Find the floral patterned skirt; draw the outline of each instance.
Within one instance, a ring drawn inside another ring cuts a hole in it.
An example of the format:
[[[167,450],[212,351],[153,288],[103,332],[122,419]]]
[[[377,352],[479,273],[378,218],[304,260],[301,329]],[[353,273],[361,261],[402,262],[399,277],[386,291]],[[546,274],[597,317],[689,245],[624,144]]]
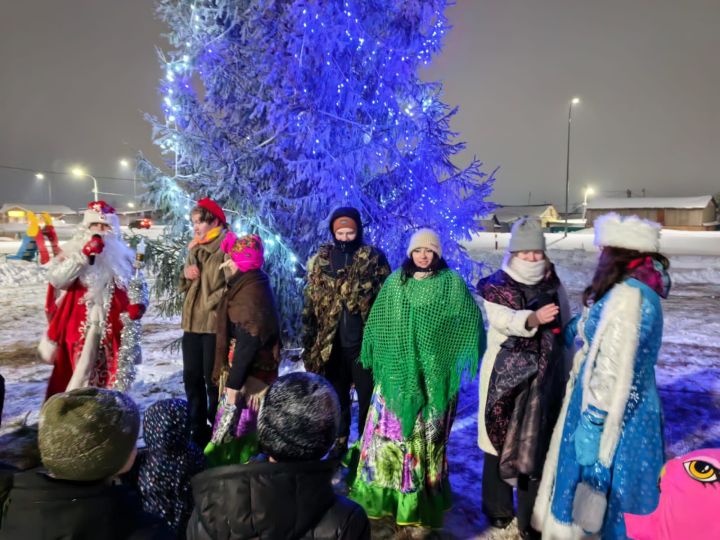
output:
[[[213,467],[234,464],[244,464],[260,452],[257,439],[257,412],[243,406],[237,408],[233,407],[231,413],[224,394],[221,396],[213,428],[213,437],[220,429],[224,435],[221,442],[209,442],[204,451],[208,466]]]
[[[214,467],[235,464],[245,464],[260,453],[257,435],[257,424],[258,412],[248,408],[244,398],[236,405],[228,403],[225,392],[227,370],[221,377],[219,386],[220,396],[216,417],[213,425],[211,441],[204,450],[208,467]],[[256,380],[252,392],[259,392],[262,388],[266,388],[276,380],[278,376],[277,368],[269,370],[253,368],[246,381],[245,388],[252,379]],[[230,346],[229,364],[232,365],[232,359],[234,354],[235,340],[233,339]]]
[[[380,391],[376,387],[361,440],[356,443],[350,454],[349,497],[362,505],[370,518],[381,518],[392,514],[399,525],[417,525],[436,528],[442,527],[444,513],[451,506],[451,494],[446,453],[448,440],[457,405],[455,400],[444,414],[427,418],[419,413],[412,432],[408,438],[403,437],[399,420],[386,406]]]

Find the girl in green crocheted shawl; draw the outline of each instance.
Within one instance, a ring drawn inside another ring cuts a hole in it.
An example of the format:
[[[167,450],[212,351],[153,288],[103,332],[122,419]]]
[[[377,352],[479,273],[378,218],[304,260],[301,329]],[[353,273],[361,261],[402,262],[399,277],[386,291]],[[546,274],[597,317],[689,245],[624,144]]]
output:
[[[405,263],[387,279],[373,306],[366,324],[360,361],[373,371],[375,388],[370,409],[361,440],[355,445],[350,476],[350,497],[362,505],[371,519],[394,515],[397,525],[442,528],[444,511],[450,507],[450,490],[446,450],[461,381],[464,372],[474,379],[485,345],[485,335],[480,311],[462,278],[446,266],[437,234],[426,228],[415,233],[411,239]]]

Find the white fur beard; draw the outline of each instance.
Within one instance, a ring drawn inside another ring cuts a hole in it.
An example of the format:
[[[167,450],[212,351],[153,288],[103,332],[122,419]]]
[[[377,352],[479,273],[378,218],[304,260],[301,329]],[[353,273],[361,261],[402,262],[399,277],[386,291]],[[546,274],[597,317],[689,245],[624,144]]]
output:
[[[133,274],[134,251],[125,244],[122,238],[112,233],[101,234],[83,228],[70,240],[63,247],[63,253],[68,254],[81,251],[84,245],[96,234],[102,236],[104,243],[103,252],[95,256],[94,263],[85,267],[81,275],[82,280],[87,287],[94,290],[102,289],[105,285],[114,280],[117,284],[125,286]]]

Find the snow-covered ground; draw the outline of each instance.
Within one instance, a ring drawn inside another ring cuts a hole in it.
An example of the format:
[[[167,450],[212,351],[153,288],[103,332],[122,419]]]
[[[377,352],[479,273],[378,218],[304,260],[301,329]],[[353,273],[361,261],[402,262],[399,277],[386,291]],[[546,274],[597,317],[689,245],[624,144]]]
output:
[[[670,298],[664,302],[665,332],[660,358],[656,371],[665,413],[667,451],[670,457],[700,447],[720,446],[720,319],[720,234],[703,232],[698,241],[697,234],[664,235],[664,249],[671,257],[671,271],[675,284]],[[32,263],[9,261],[0,263],[0,371],[6,379],[7,391],[0,434],[13,430],[25,421],[36,422],[51,368],[35,359],[35,347],[45,327],[43,308],[45,293],[42,269]],[[447,516],[444,538],[486,538],[487,523],[480,510],[480,490],[482,454],[476,445],[477,381],[465,385],[461,394],[449,450],[452,483],[456,502]],[[161,319],[152,307],[143,320],[144,364],[139,366],[138,379],[131,393],[143,409],[156,400],[172,396],[183,396],[180,352],[169,347],[181,336],[178,319]],[[596,256],[592,251],[592,235],[575,233],[562,240],[549,235],[550,254],[571,294],[574,308],[578,310],[580,292],[590,279]],[[494,234],[482,234],[467,246],[472,256],[487,263],[490,268],[496,268],[502,258],[502,251],[507,244],[506,235],[499,235],[499,249],[495,249]],[[513,538],[511,532],[502,538]]]

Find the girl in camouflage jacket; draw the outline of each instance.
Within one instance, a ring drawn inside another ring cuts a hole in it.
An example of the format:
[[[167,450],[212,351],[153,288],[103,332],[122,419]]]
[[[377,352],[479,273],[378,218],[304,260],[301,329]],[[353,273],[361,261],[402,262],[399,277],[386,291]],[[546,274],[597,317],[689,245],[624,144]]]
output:
[[[334,243],[322,245],[308,264],[308,282],[304,292],[305,302],[303,314],[303,360],[307,371],[324,375],[333,385],[339,397],[341,408],[341,421],[337,444],[332,451],[335,457],[341,455],[347,447],[347,439],[350,429],[350,386],[355,385],[359,401],[358,432],[362,431],[372,395],[372,373],[358,364],[364,325],[373,302],[390,271],[386,256],[375,247],[363,244],[363,231],[359,212],[353,208],[338,208],[331,216],[330,227]]]

